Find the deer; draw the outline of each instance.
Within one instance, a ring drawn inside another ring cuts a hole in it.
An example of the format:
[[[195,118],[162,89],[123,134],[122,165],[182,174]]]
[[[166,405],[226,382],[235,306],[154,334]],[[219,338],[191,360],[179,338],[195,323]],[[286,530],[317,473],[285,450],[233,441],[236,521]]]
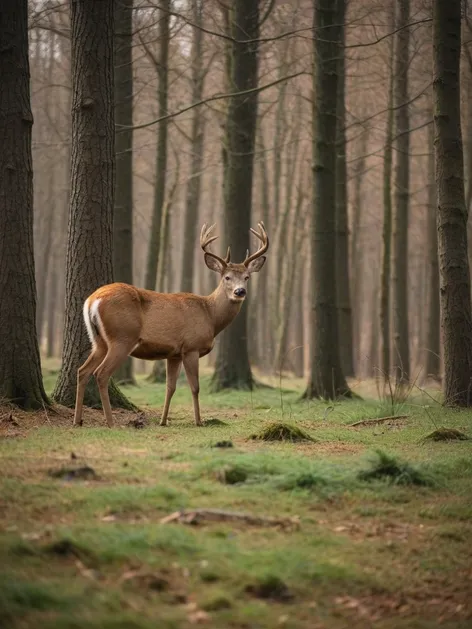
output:
[[[263,222],[258,222],[259,231],[249,228],[260,242],[258,249],[251,256],[248,250],[242,263],[232,263],[230,246],[224,259],[209,250],[209,245],[219,237],[213,235],[216,225],[203,224],[200,236],[200,244],[206,266],[221,276],[217,287],[210,295],[202,296],[192,293],[162,293],[123,283],[113,283],[100,287],[87,298],[83,307],[83,318],[92,348],[87,360],[78,368],[74,425],[83,426],[83,403],[86,386],[91,376],[95,376],[107,425],[111,429],[114,424],[107,386],[112,375],[129,356],[152,361],[166,359],[166,395],[159,426],[167,426],[169,409],[181,369],[183,365],[192,396],[195,425],[202,426],[199,402],[199,359],[210,353],[214,346],[215,338],[232,322],[239,312],[247,294],[247,285],[251,275],[260,271],[266,260],[265,254],[269,247],[269,239]]]

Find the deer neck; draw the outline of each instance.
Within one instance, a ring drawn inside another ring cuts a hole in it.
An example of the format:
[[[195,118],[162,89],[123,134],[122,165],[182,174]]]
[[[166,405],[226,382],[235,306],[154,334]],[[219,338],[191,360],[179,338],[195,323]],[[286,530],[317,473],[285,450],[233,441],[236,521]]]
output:
[[[207,297],[214,318],[215,336],[217,335],[230,324],[239,312],[243,302],[231,302],[228,298],[221,282],[213,293]]]

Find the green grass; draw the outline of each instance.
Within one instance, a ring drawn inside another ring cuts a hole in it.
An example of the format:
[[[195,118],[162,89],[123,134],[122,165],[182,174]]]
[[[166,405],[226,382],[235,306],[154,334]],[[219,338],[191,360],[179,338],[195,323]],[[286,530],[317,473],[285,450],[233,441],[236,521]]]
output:
[[[117,415],[117,428],[109,430],[97,415],[88,414],[83,429],[74,429],[62,419],[56,427],[54,414],[39,414],[34,421],[17,412],[18,427],[0,439],[0,625],[13,629],[78,629],[84,627],[117,629],[186,628],[198,623],[217,629],[265,629],[282,626],[304,629],[376,626],[382,629],[429,629],[438,626],[459,629],[470,626],[472,502],[472,441],[423,441],[437,427],[460,430],[470,436],[471,412],[446,410],[421,391],[398,403],[371,398],[335,403],[299,401],[303,383],[286,380],[278,387],[210,395],[208,374],[203,373],[201,401],[203,419],[217,420],[202,428],[194,427],[190,393],[184,380],[180,382],[172,407],[169,427],[157,426],[165,387],[144,382],[125,389],[131,400],[149,411],[150,424],[140,431],[125,426],[130,416]],[[179,509],[214,508],[274,517],[299,519],[299,527],[279,528],[229,521],[192,525],[160,523],[161,518]],[[280,421],[305,431],[314,441],[251,441],[250,436]],[[50,476],[54,470],[90,466],[98,476],[87,480]],[[408,419],[351,429],[350,424],[365,419],[389,416],[392,409]],[[49,367],[44,375],[49,392],[57,374]],[[220,441],[231,441],[232,448],[214,448]]]

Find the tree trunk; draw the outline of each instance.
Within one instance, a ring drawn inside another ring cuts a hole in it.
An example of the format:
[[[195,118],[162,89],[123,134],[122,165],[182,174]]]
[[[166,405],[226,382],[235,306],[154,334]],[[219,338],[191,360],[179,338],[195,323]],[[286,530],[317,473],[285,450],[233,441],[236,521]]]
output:
[[[36,327],[36,297],[33,242],[33,181],[31,140],[33,119],[30,102],[30,81],[28,51],[28,0],[3,0],[0,20],[0,74],[2,81],[0,92],[0,320],[0,399],[11,402],[25,409],[39,409],[49,404],[42,382],[40,359]]]
[[[257,114],[257,92],[244,96],[234,96],[229,101],[226,131],[226,143],[228,163],[226,171],[225,200],[225,233],[227,241],[231,243],[233,260],[243,261],[249,245],[249,232],[251,216],[254,151]],[[231,87],[236,92],[257,87],[258,75],[258,42],[240,43],[241,39],[257,40],[259,36],[259,4],[253,0],[235,0],[232,11],[231,28],[233,40],[231,44]],[[253,389],[253,382],[248,353],[247,303],[245,303],[236,319],[221,335],[212,386],[215,391],[230,388]]]
[[[440,380],[440,317],[439,284],[438,245],[436,199],[434,144],[434,128],[431,124],[428,130],[428,205],[427,228],[427,253],[428,257],[427,268],[428,302],[428,315],[426,337],[426,352],[424,361],[425,377]]]
[[[50,148],[46,151],[48,170],[44,177],[46,181],[46,190],[45,201],[43,210],[44,214],[42,227],[38,245],[37,265],[36,269],[37,301],[36,324],[39,344],[41,347],[46,311],[47,288],[49,276],[49,270],[53,255],[53,243],[54,221],[56,213],[55,191],[55,175],[56,167],[55,152]],[[48,83],[45,89],[44,107],[47,120],[55,120],[55,100],[50,96],[54,94],[53,79],[55,57],[55,33],[48,33],[49,56],[47,61]]]
[[[66,268],[65,334],[62,356],[62,367],[54,392],[54,399],[65,406],[74,407],[77,369],[90,353],[90,342],[83,321],[83,304],[87,297],[99,287],[113,281],[112,254],[112,229],[115,182],[114,122],[113,99],[113,52],[114,0],[75,0],[71,5],[72,91],[72,128],[71,189]],[[87,387],[84,404],[100,408],[101,404],[96,384],[93,378]],[[134,408],[112,383],[110,387],[110,400],[114,407]]]
[[[133,77],[132,54],[132,22],[133,0],[115,0],[115,70],[114,81],[115,115],[116,182],[113,227],[113,267],[115,281],[129,284],[133,284],[133,133],[131,129],[124,130],[123,127],[131,127],[133,123]],[[134,384],[132,359],[128,357],[115,373],[115,380],[122,384]]]
[[[391,341],[390,318],[391,298],[390,300],[391,282],[392,228],[392,153],[394,106],[393,92],[394,82],[393,66],[394,62],[394,39],[391,37],[390,50],[390,56],[388,101],[387,105],[388,109],[384,155],[383,178],[383,218],[382,241],[382,256],[380,286],[380,329],[381,355],[380,366],[382,378],[385,384],[389,381],[391,365]],[[395,0],[392,0],[392,24],[395,24]]]
[[[450,405],[468,406],[472,404],[471,388],[472,368],[472,326],[470,280],[467,252],[467,214],[464,189],[464,173],[460,108],[461,5],[460,0],[433,0],[433,84],[435,103],[434,114],[435,136],[435,166],[438,201],[438,242],[440,273],[441,323],[444,336],[444,390],[445,402]]]
[[[396,25],[399,30],[396,35],[395,74],[395,141],[396,149],[395,192],[394,196],[395,206],[393,225],[393,314],[394,348],[393,365],[395,369],[396,381],[400,384],[408,382],[410,366],[409,342],[408,307],[408,226],[409,204],[409,118],[408,89],[409,51],[409,30],[406,26],[409,20],[410,0],[398,0],[398,20]]]
[[[336,263],[337,285],[337,305],[339,332],[340,358],[344,374],[351,377],[355,375],[353,359],[352,313],[350,288],[348,216],[346,148],[345,123],[345,56],[344,52],[345,36],[346,0],[338,0],[337,23],[339,27],[340,46],[338,54],[337,120],[337,148],[336,171]]]
[[[160,251],[162,213],[165,200],[165,192],[167,169],[167,150],[168,128],[167,119],[157,124],[157,144],[154,201],[146,271],[145,288],[151,290],[155,290]],[[156,68],[158,75],[158,118],[167,115],[168,101],[168,63],[169,53],[171,0],[163,0],[160,4],[162,10],[159,22],[159,57],[156,64]]]
[[[191,135],[191,153],[190,176],[187,184],[183,239],[182,266],[180,290],[184,292],[192,292],[194,279],[194,259],[200,199],[204,150],[204,134],[205,120],[201,108],[197,107],[193,111]],[[203,57],[203,32],[201,28],[203,19],[203,0],[192,0],[194,26],[193,30],[192,53],[192,102],[197,102],[202,99],[204,86]]]
[[[351,287],[351,305],[353,309],[353,324],[353,347],[355,370],[358,373],[360,366],[361,324],[361,318],[363,287],[363,265],[364,253],[363,249],[359,244],[361,232],[362,216],[362,208],[364,201],[364,192],[363,188],[366,164],[366,155],[368,148],[370,129],[368,128],[361,133],[359,140],[359,157],[355,163],[353,179],[352,210],[351,245],[350,249]]]
[[[313,91],[315,96],[313,104],[313,211],[311,252],[312,258],[312,350],[310,375],[305,397],[331,399],[350,394],[341,366],[338,338],[338,326],[336,306],[336,274],[332,256],[336,246],[336,216],[335,207],[336,185],[336,116],[337,94],[337,59],[339,52],[339,30],[336,7],[331,0],[314,0],[314,23],[313,40],[314,62]],[[322,28],[323,38],[318,36]]]

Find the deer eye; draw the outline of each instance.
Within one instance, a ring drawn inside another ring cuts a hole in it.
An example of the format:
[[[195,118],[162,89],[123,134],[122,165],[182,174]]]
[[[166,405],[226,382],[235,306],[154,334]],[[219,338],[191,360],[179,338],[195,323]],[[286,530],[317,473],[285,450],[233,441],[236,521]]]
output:
[[[244,279],[246,281],[250,280],[249,279],[249,276],[245,276]]]
[[[229,281],[230,280],[230,276],[225,276],[225,280]]]

